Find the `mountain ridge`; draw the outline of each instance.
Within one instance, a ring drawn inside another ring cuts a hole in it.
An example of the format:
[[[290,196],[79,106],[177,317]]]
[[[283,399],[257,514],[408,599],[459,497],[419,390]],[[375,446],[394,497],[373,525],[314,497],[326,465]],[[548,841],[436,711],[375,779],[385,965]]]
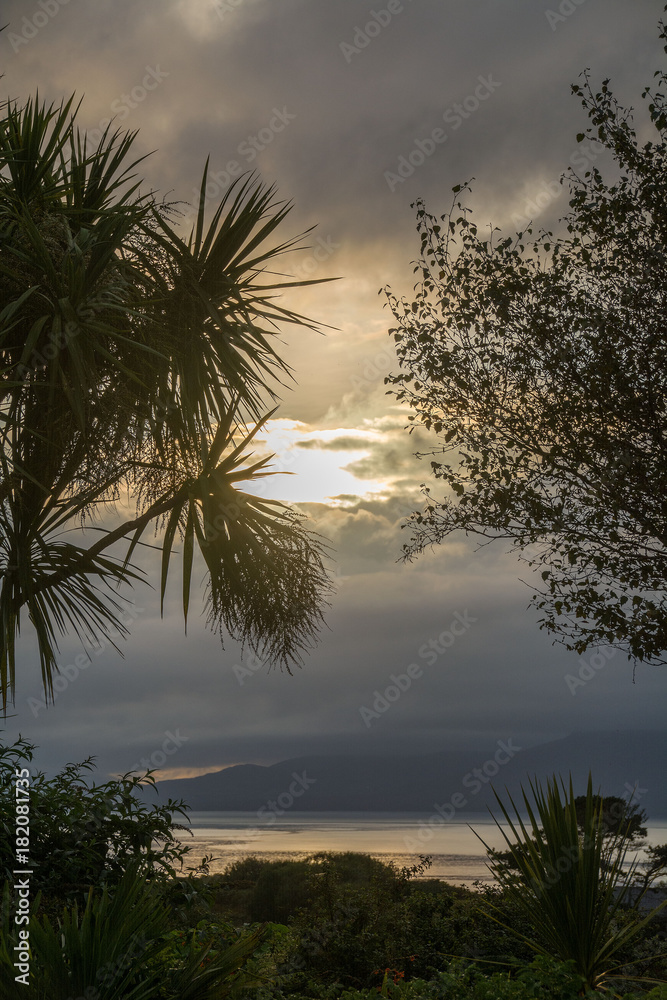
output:
[[[450,750],[410,755],[304,755],[269,765],[240,764],[194,777],[158,781],[155,786],[161,799],[184,799],[192,811],[254,812],[278,803],[280,808],[319,812],[430,812],[437,805],[468,811],[486,810],[487,806],[496,805],[491,784],[500,792],[506,786],[514,797],[533,775],[542,781],[556,771],[565,779],[571,771],[576,793],[584,793],[588,773],[591,769],[596,792],[629,798],[634,793],[633,802],[647,811],[649,817],[667,817],[667,791],[663,776],[667,750],[667,733],[658,732],[575,733],[558,740],[524,749],[510,737],[498,740],[488,751]]]

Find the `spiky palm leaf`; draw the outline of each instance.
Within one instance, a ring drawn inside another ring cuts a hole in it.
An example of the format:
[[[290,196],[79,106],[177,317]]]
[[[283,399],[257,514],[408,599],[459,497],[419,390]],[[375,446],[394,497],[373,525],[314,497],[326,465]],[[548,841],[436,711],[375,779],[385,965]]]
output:
[[[129,866],[113,893],[105,888],[99,895],[91,888],[84,910],[76,906],[65,908],[56,926],[46,917],[36,917],[37,902],[33,906],[30,923],[31,968],[29,985],[17,987],[14,981],[15,948],[18,937],[11,913],[10,886],[7,882],[0,907],[0,973],[0,1000],[13,1000],[20,995],[32,1000],[69,1000],[73,997],[93,996],[99,1000],[150,1000],[158,995],[177,1000],[219,1000],[230,992],[237,973],[266,937],[265,928],[259,927],[212,955],[213,942],[202,945],[192,933],[187,954],[174,968],[167,968],[163,955],[169,923],[164,901],[136,870],[136,866]]]
[[[288,667],[315,638],[328,585],[321,543],[286,506],[239,491],[234,484],[267,474],[266,461],[243,468],[243,450],[237,443],[250,419],[260,428],[265,399],[291,374],[276,347],[281,322],[309,327],[309,321],[274,300],[281,288],[310,283],[278,280],[268,271],[274,260],[297,245],[297,240],[270,243],[291,206],[277,203],[273,192],[250,177],[238,179],[206,222],[207,163],[193,230],[185,240],[176,233],[173,211],[150,195],[141,195],[131,152],[134,135],[107,130],[92,151],[76,127],[73,100],[48,108],[35,99],[21,108],[9,101],[0,128],[0,555],[2,562],[0,669],[3,704],[15,685],[15,639],[23,606],[37,631],[45,689],[49,693],[56,667],[57,636],[71,630],[90,643],[121,634],[113,588],[139,578],[129,562],[147,527],[164,521],[166,562],[177,534],[183,535],[183,608],[187,619],[195,545],[199,546],[209,574],[209,621]],[[114,529],[99,525],[100,537],[86,549],[63,539],[62,533],[107,510],[125,488],[134,492],[136,513]],[[125,544],[124,553],[106,551]]]
[[[493,817],[506,842],[512,866],[496,863],[490,867],[511,900],[519,907],[534,930],[534,936],[528,938],[490,913],[504,927],[521,938],[538,953],[551,956],[563,961],[573,960],[577,971],[591,990],[601,987],[619,970],[618,953],[641,934],[657,910],[642,919],[637,913],[631,922],[618,922],[623,906],[628,903],[628,890],[638,862],[625,866],[629,843],[622,822],[617,833],[609,837],[603,821],[603,798],[593,793],[592,779],[589,773],[583,829],[579,828],[572,778],[567,786],[555,776],[547,781],[546,792],[539,782],[530,782],[532,801],[522,788],[524,810],[528,817],[527,825],[512,797],[508,795],[514,816],[494,792],[509,832]],[[502,912],[498,907],[488,904],[495,913]],[[489,852],[493,853],[487,844],[477,835]]]

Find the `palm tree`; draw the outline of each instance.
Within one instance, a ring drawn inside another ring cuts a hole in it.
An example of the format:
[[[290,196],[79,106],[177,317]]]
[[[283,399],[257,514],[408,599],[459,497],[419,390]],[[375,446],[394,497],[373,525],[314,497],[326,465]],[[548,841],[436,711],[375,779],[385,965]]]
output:
[[[176,536],[182,539],[183,612],[187,624],[195,548],[208,569],[208,625],[248,644],[257,655],[290,668],[316,638],[330,585],[324,565],[325,545],[290,507],[246,492],[239,485],[270,474],[266,459],[251,461],[247,446],[275,410],[265,411],[292,373],[276,350],[280,323],[313,328],[309,321],[274,301],[279,290],[312,282],[284,280],[269,270],[276,258],[299,245],[300,238],[275,243],[272,236],[291,207],[251,176],[236,180],[206,221],[207,160],[195,222],[187,238],[178,234],[176,209],[141,191],[131,148],[137,133],[107,130],[93,150],[75,124],[78,107],[71,100],[47,107],[37,97],[21,107],[8,101],[0,127],[0,562],[0,681],[4,707],[15,688],[15,641],[25,615],[36,630],[45,693],[51,696],[60,636],[73,631],[85,644],[116,643],[128,630],[118,619],[120,585],[134,585],[145,576],[132,560],[148,529],[163,529],[160,592],[163,600]],[[95,530],[97,540],[86,546],[69,540],[68,533],[85,525]],[[109,518],[126,494],[132,505],[118,525],[109,528]]]

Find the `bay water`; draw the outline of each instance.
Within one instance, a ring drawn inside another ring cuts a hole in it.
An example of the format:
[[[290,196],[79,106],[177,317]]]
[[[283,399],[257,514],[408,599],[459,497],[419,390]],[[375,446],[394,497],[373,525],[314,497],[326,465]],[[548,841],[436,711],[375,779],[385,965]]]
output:
[[[458,813],[451,821],[436,812],[429,816],[411,813],[315,813],[290,811],[281,816],[272,816],[270,821],[258,817],[257,813],[211,812],[193,812],[189,814],[190,834],[183,832],[181,838],[191,849],[188,865],[196,864],[206,854],[215,856],[209,870],[214,873],[222,872],[231,864],[246,857],[259,857],[274,861],[303,859],[320,851],[353,851],[369,854],[383,862],[394,862],[398,867],[418,865],[421,855],[430,856],[432,865],[421,877],[439,878],[451,883],[471,887],[475,881],[488,882],[493,880],[486,865],[486,850],[479,837],[493,848],[501,849],[506,845],[501,832],[490,815],[481,813]],[[648,822],[648,842],[654,844],[667,843],[667,819]]]

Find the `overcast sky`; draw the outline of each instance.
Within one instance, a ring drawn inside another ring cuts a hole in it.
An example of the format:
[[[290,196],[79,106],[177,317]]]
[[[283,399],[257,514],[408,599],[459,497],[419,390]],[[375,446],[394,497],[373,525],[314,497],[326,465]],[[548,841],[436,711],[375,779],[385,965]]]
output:
[[[307,249],[284,264],[293,274],[342,279],[295,294],[288,303],[335,329],[286,335],[285,353],[297,382],[284,396],[267,440],[286,475],[270,485],[274,495],[299,503],[334,547],[336,590],[320,645],[294,675],[256,668],[232,641],[221,644],[195,617],[184,637],[176,586],[162,623],[154,591],[138,590],[124,659],[105,649],[84,670],[73,666],[79,647],[63,644],[61,688],[54,706],[44,709],[34,643],[28,630],[21,640],[15,715],[5,723],[10,738],[19,732],[40,746],[39,761],[47,771],[94,753],[102,774],[127,771],[147,758],[171,777],[243,762],[267,763],[306,753],[417,751],[456,746],[485,749],[501,738],[537,743],[578,730],[663,729],[667,672],[657,667],[632,670],[620,653],[576,688],[571,680],[588,661],[566,651],[538,629],[530,601],[529,571],[500,545],[479,551],[462,537],[408,566],[397,561],[406,536],[399,526],[429,472],[413,455],[419,443],[405,433],[406,416],[385,393],[383,378],[395,365],[381,287],[409,295],[418,243],[412,201],[421,196],[434,214],[449,210],[452,186],[474,177],[472,204],[478,221],[514,230],[529,216],[551,228],[568,207],[559,177],[583,153],[575,138],[588,122],[570,87],[587,66],[596,82],[608,76],[621,102],[640,106],[642,90],[665,60],[655,29],[664,4],[659,0],[465,0],[120,0],[4,0],[0,52],[3,92],[20,101],[36,91],[49,100],[84,94],[79,123],[95,133],[115,114],[117,124],[140,130],[136,148],[154,154],[142,164],[146,186],[190,203],[210,153],[214,205],[235,171],[253,169],[295,205],[282,230],[287,237],[316,225]],[[372,705],[413,664],[410,686],[381,711]],[[410,174],[410,154],[419,149],[429,152]],[[589,162],[605,163],[594,147],[583,146]]]

